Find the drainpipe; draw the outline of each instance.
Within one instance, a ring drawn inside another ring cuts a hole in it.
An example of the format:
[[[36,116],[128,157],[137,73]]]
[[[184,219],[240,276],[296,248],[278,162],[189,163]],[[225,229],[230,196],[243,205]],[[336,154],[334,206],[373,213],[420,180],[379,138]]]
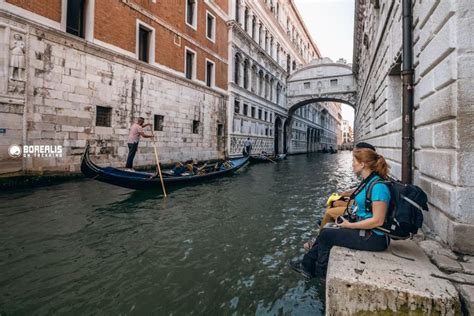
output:
[[[413,119],[414,97],[413,76],[414,72],[413,67],[413,58],[412,23],[413,18],[412,11],[412,0],[403,0],[402,6],[403,22],[403,45],[402,58],[403,66],[402,70],[403,84],[402,131],[402,183],[412,183],[413,177]]]

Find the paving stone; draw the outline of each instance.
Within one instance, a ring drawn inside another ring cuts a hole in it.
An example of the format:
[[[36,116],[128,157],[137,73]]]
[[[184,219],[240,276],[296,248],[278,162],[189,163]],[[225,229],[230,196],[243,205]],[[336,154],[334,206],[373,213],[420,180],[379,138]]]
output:
[[[451,258],[444,255],[440,255],[436,254],[431,257],[431,258],[434,264],[440,269],[447,272],[460,272],[463,270],[462,267],[459,262]]]
[[[463,272],[469,274],[474,275],[474,261],[470,261],[466,262],[460,262],[461,265],[463,269]]]
[[[468,285],[474,285],[474,275],[471,274],[459,273],[448,274],[449,279],[455,282],[460,283],[472,283]]]
[[[474,315],[474,285],[459,285],[458,288],[464,304],[468,312],[468,315]]]
[[[326,279],[326,315],[365,315],[396,314],[400,313],[418,315],[458,315],[462,312],[458,293],[452,282],[432,275],[441,273],[415,242],[409,240],[392,242],[389,250],[382,252],[374,252],[358,251],[345,248],[334,247],[331,252]],[[390,250],[398,254],[414,259],[414,262],[394,256]]]
[[[439,255],[443,255],[452,259],[457,260],[458,258],[451,250],[437,241],[433,240],[425,240],[418,243],[419,245],[429,257],[431,257],[436,254]]]

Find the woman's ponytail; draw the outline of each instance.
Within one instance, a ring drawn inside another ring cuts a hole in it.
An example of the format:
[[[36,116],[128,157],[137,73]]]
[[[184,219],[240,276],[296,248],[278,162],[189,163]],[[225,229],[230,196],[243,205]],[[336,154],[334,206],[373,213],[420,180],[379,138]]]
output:
[[[353,156],[357,161],[365,163],[371,171],[373,171],[383,179],[386,180],[388,179],[388,172],[390,167],[383,156],[370,149],[362,148],[357,148],[353,150]]]
[[[377,154],[374,171],[383,179],[385,180],[388,179],[388,171],[389,167],[383,156]]]

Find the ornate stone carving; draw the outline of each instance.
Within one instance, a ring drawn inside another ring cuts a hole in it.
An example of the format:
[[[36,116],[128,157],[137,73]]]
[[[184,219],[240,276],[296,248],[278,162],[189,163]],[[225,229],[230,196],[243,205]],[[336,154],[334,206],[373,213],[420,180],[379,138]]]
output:
[[[252,144],[252,153],[259,153],[263,151],[269,152],[273,152],[273,142],[274,142],[273,138],[265,138],[257,137],[259,138],[250,137]],[[241,155],[244,147],[244,141],[250,136],[242,136],[232,135],[230,143],[230,155]]]
[[[10,55],[10,79],[22,81],[24,80],[25,60],[25,42],[22,35],[18,33],[14,33],[12,43]]]
[[[9,76],[8,83],[8,93],[13,94],[23,94],[25,91],[25,70],[26,66],[25,53],[25,44],[24,35],[17,33],[12,33],[12,36],[10,48]]]

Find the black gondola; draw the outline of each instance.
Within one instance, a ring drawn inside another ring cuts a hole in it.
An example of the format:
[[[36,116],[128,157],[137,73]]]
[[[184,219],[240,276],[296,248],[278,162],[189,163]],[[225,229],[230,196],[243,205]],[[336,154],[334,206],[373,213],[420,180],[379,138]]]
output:
[[[252,163],[256,163],[273,162],[277,162],[286,158],[286,154],[272,155],[258,154],[256,155],[252,155],[249,157],[249,161]]]
[[[84,175],[95,180],[122,187],[133,189],[161,189],[160,176],[154,173],[122,170],[111,167],[100,167],[93,163],[89,156],[89,143],[85,149],[81,163],[81,170]],[[163,180],[166,187],[171,186],[198,182],[231,174],[243,166],[248,162],[248,157],[227,160],[225,163],[220,163],[217,169],[201,175],[181,175],[177,176],[166,172],[163,173]]]

